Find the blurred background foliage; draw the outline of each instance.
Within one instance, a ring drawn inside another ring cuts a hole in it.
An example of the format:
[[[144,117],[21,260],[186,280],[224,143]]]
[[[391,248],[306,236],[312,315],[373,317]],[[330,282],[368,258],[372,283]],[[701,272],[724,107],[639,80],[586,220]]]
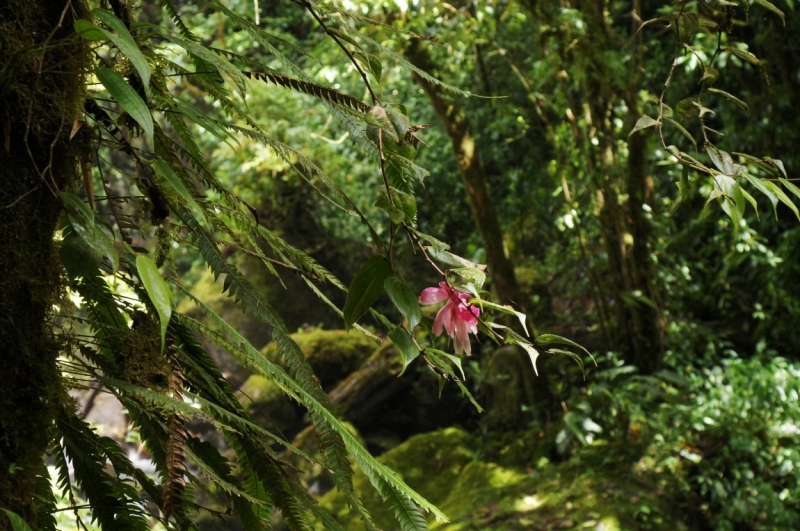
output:
[[[657,117],[666,80],[672,78],[662,100],[680,114],[679,101],[696,95],[707,65],[720,70],[714,87],[740,99],[746,107],[719,93],[704,93],[704,121],[719,149],[781,159],[791,180],[800,166],[798,120],[793,104],[800,87],[800,19],[791,0],[726,2],[719,1],[515,0],[342,0],[339,8],[426,37],[425,41],[370,25],[360,31],[413,64],[430,66],[437,77],[477,96],[467,98],[431,88],[389,56],[370,77],[386,102],[403,102],[413,124],[427,124],[417,160],[431,175],[416,186],[420,229],[450,243],[455,253],[479,263],[508,260],[516,305],[528,311],[534,329],[572,338],[593,353],[597,363],[582,371],[566,360],[540,358],[536,377],[525,354],[485,341],[464,364],[468,386],[486,411],[480,414],[450,385],[442,393],[428,367],[418,362],[401,376],[397,353],[343,332],[341,319],[297,278],[283,274],[284,286],[247,255],[234,257],[282,314],[335,405],[367,447],[454,520],[442,529],[797,529],[800,525],[800,360],[796,351],[800,342],[800,225],[791,210],[752,191],[759,210],[749,209],[737,225],[712,202],[713,178],[680,165],[651,127],[628,136],[641,116]],[[242,139],[225,142],[200,130],[199,143],[221,182],[257,208],[261,221],[347,282],[373,251],[366,227],[327,204],[268,147]],[[379,237],[388,238],[389,215],[374,206],[383,181],[375,166],[358,154],[346,129],[330,118],[318,101],[267,83],[251,83],[246,103],[268,133],[319,162],[375,224]],[[227,0],[228,8],[252,19],[257,5],[262,26],[283,39],[275,44],[319,82],[358,97],[366,96],[361,78],[341,49],[295,4],[273,0]],[[259,376],[253,376],[211,345],[205,345],[241,391],[240,399],[264,428],[281,432],[299,447],[314,452],[303,411]],[[214,280],[191,249],[171,249],[181,277],[198,282],[194,293],[270,355],[269,335],[214,288]],[[203,41],[268,64],[273,60],[245,31],[187,1],[174,3]],[[350,529],[360,528],[324,472],[298,465],[304,484]],[[473,208],[481,193],[465,175],[468,157],[474,157],[502,234],[499,243]],[[685,120],[686,134],[664,124],[664,140],[705,161],[704,137]],[[413,269],[419,262],[403,247],[395,257],[415,291],[436,283],[433,272]],[[702,23],[685,36],[670,15],[685,9],[728,25],[726,33]],[[379,525],[394,526],[374,491],[365,498]],[[161,24],[165,15],[144,2],[142,19]],[[752,52],[761,62],[751,64],[724,46]],[[204,530],[235,525],[227,519],[207,519]],[[222,112],[199,99],[195,104],[210,115]],[[340,307],[343,293],[325,292]],[[190,80],[180,88],[194,99]]]

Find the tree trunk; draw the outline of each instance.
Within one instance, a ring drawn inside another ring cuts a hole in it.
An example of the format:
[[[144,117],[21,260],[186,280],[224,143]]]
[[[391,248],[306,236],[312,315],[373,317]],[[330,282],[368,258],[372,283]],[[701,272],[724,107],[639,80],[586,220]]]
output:
[[[57,248],[53,238],[61,208],[58,192],[74,183],[81,134],[70,143],[69,137],[73,122],[80,117],[83,60],[85,56],[81,43],[65,44],[62,40],[73,34],[74,17],[85,15],[84,5],[76,0],[5,0],[0,5],[0,151],[0,360],[3,370],[3,382],[0,386],[0,507],[17,512],[36,530],[41,503],[35,496],[38,487],[49,493],[50,485],[43,458],[52,436],[54,413],[64,397],[56,362],[59,352],[64,346],[55,336],[48,318],[62,294],[62,273]],[[6,516],[0,517],[0,529],[10,529]]]
[[[513,266],[506,254],[503,243],[503,234],[494,204],[491,198],[477,143],[463,108],[455,102],[438,86],[415,74],[414,79],[423,89],[431,102],[449,137],[460,168],[461,175],[467,194],[472,216],[484,245],[488,268],[493,280],[496,293],[501,304],[511,304],[527,312],[526,302],[522,297]],[[546,422],[556,402],[549,388],[546,372],[540,360],[538,377],[532,381],[526,373],[526,387],[532,391],[536,413],[540,419]],[[434,65],[427,51],[414,39],[405,53],[410,62],[419,68],[428,72],[434,72]],[[528,326],[533,330],[533,323]]]
[[[467,194],[472,216],[484,245],[488,267],[500,303],[524,307],[514,269],[504,250],[502,229],[489,191],[477,144],[463,108],[450,100],[440,87],[415,74],[414,79],[426,93],[451,140],[453,150],[458,162],[462,178]],[[411,63],[425,71],[433,71],[433,64],[428,54],[417,41],[413,41],[406,51],[406,55]]]

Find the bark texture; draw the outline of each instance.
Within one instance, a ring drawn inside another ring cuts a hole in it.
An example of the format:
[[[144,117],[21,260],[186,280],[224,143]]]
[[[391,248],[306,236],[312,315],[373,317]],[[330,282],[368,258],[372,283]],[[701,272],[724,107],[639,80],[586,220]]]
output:
[[[53,236],[61,209],[57,193],[75,183],[77,154],[80,136],[70,143],[69,134],[80,108],[84,49],[76,40],[74,44],[63,41],[72,34],[75,17],[85,16],[81,0],[6,0],[0,3],[0,364],[3,368],[3,382],[0,386],[0,506],[18,513],[36,530],[41,506],[35,492],[49,492],[50,487],[44,464],[44,454],[51,440],[54,413],[63,400],[56,360],[61,347],[48,324],[48,317],[62,290],[60,261]],[[0,520],[0,529],[10,528],[4,515]]]

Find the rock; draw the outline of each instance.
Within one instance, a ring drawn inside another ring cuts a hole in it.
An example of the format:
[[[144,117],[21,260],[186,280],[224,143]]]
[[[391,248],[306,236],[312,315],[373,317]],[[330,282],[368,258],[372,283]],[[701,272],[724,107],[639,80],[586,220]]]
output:
[[[324,330],[316,328],[292,334],[292,338],[296,341],[323,387],[327,390],[359,367],[380,345],[375,341],[363,334],[354,330],[347,332],[343,330]],[[267,359],[284,366],[283,361],[275,343],[270,343],[261,351]]]

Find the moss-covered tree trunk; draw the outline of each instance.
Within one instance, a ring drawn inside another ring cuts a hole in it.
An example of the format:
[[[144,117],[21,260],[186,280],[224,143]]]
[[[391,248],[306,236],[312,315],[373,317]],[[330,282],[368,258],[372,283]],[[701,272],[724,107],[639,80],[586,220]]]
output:
[[[0,366],[3,370],[0,388],[0,506],[18,513],[36,529],[41,505],[35,495],[37,488],[49,489],[43,457],[51,438],[54,413],[62,397],[56,361],[61,346],[51,330],[48,318],[61,293],[62,286],[58,250],[53,238],[61,208],[57,193],[71,186],[75,179],[77,154],[81,135],[69,140],[74,121],[80,117],[83,47],[78,40],[67,41],[73,33],[73,20],[85,12],[81,0],[3,0],[0,4]],[[0,518],[0,529],[11,528],[3,514]]]

